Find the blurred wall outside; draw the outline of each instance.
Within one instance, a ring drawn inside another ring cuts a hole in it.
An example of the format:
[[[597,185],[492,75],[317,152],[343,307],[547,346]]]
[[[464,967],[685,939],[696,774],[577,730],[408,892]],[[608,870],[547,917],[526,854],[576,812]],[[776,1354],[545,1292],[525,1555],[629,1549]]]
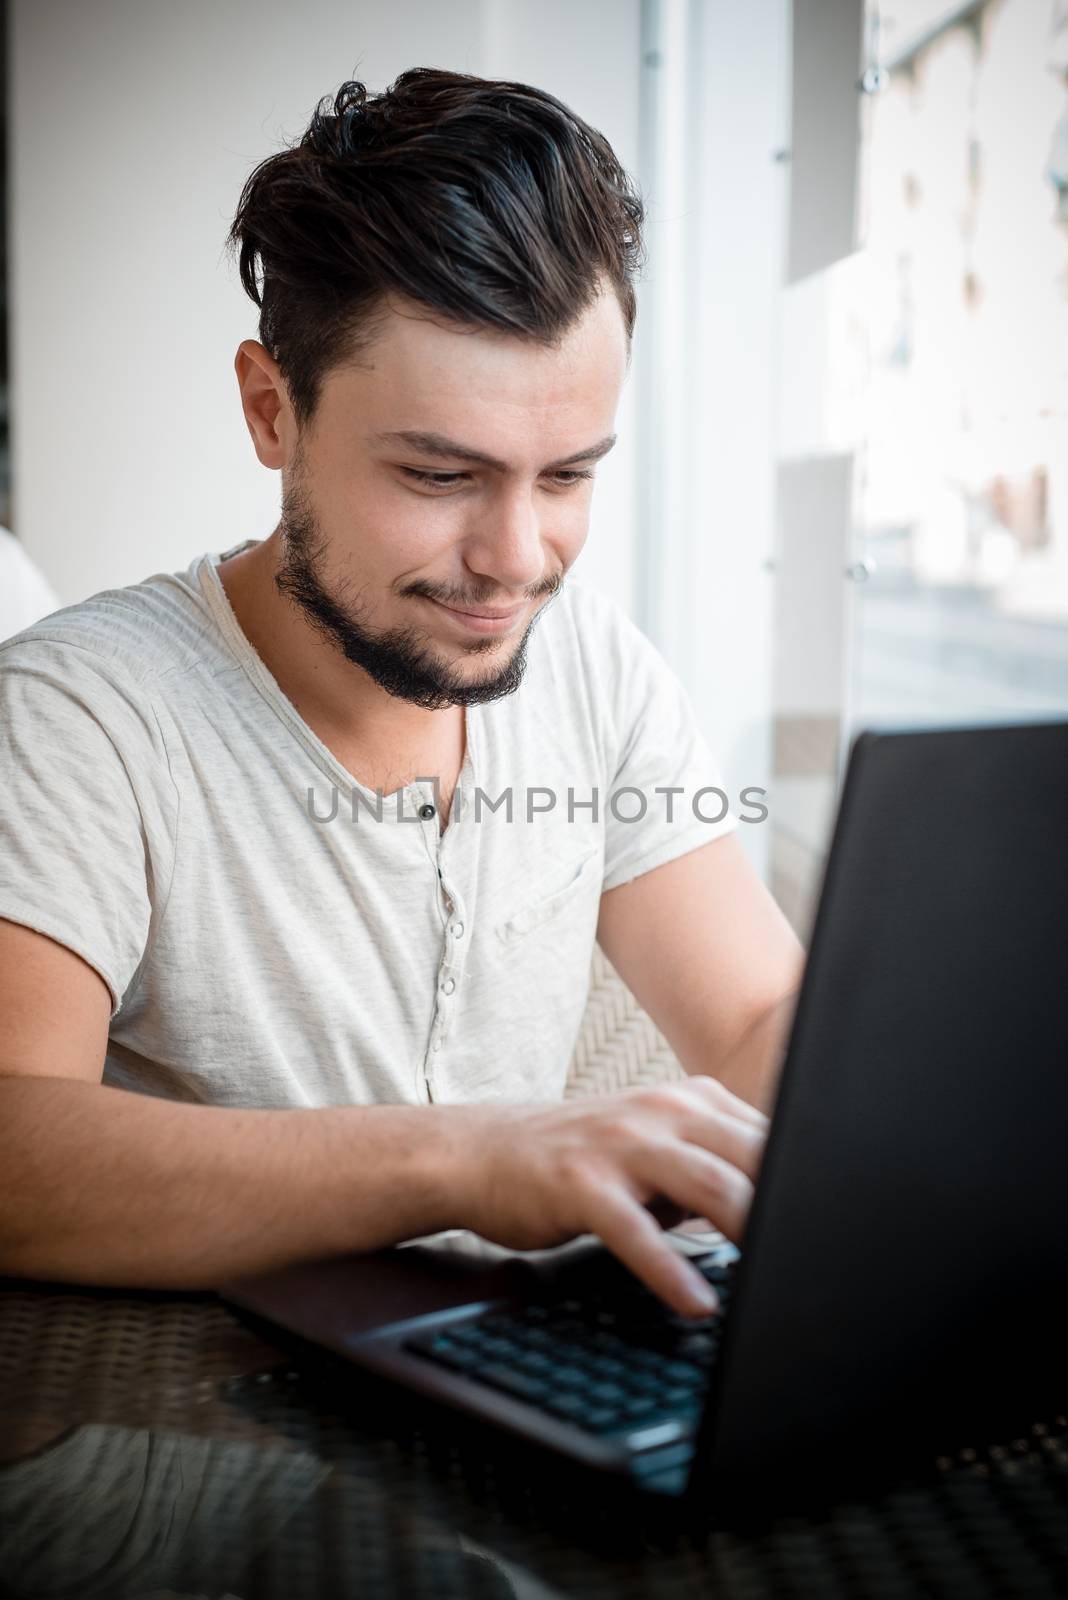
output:
[[[866,0],[863,57],[857,68],[857,249],[788,284],[782,298],[782,361],[779,391],[779,540],[774,629],[776,738],[773,884],[784,907],[803,925],[814,905],[849,740],[863,726],[962,724],[1068,716],[1068,9],[1063,0],[977,0],[948,8],[942,0]],[[794,55],[794,100],[805,55],[815,73],[824,57],[812,49]],[[798,11],[822,13],[819,0],[799,0]]]

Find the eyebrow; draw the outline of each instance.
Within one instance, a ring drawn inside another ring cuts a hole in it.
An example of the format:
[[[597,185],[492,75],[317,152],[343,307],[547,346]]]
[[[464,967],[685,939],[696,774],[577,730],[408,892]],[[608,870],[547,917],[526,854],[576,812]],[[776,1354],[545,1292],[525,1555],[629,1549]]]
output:
[[[439,433],[414,430],[375,433],[371,436],[372,442],[387,445],[405,445],[423,455],[439,459],[458,460],[500,471],[508,471],[507,463]],[[566,458],[549,463],[542,470],[558,470],[581,462],[598,460],[606,454],[616,442],[617,436],[613,434],[602,439],[594,445],[574,453]]]

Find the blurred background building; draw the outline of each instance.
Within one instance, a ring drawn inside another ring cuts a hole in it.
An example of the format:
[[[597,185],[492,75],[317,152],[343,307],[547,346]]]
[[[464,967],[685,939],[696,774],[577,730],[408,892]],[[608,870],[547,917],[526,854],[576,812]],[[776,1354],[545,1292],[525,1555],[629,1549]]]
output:
[[[222,245],[245,175],[263,157],[302,131],[317,100],[353,75],[380,89],[407,66],[432,65],[534,83],[558,95],[605,133],[641,185],[649,208],[649,267],[642,284],[634,366],[620,415],[620,444],[599,470],[591,536],[575,572],[612,594],[650,634],[686,684],[733,792],[752,784],[769,790],[769,821],[741,829],[752,858],[800,930],[807,930],[848,743],[859,726],[1068,714],[1068,0],[535,0],[217,0],[7,0],[2,124],[5,147],[0,513],[64,604],[271,530],[277,518],[279,481],[256,462],[239,406],[232,354],[256,321]]]

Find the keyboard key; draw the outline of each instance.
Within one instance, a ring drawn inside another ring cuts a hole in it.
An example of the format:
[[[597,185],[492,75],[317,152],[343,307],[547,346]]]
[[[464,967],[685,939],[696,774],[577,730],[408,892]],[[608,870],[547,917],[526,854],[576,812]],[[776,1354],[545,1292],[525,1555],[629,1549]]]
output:
[[[628,1375],[628,1387],[634,1392],[640,1395],[649,1394],[659,1394],[663,1386],[660,1377],[653,1373],[643,1369]]]
[[[575,1420],[586,1415],[588,1408],[584,1399],[576,1393],[551,1394],[545,1401],[546,1409],[568,1420]]]
[[[519,1348],[512,1340],[498,1337],[492,1337],[485,1340],[481,1348],[485,1356],[491,1360],[508,1359],[518,1353]]]
[[[615,1358],[598,1358],[592,1364],[594,1370],[599,1378],[606,1381],[625,1378],[628,1373],[628,1366],[626,1362]]]
[[[473,1323],[464,1323],[449,1328],[448,1337],[459,1344],[481,1344],[483,1340],[483,1335],[479,1326]]]
[[[686,1414],[695,1408],[699,1409],[703,1402],[703,1397],[693,1389],[687,1388],[678,1388],[664,1391],[659,1398],[659,1404],[666,1410],[670,1411],[674,1414]]]
[[[627,1347],[624,1342],[616,1334],[608,1332],[602,1329],[589,1335],[588,1342],[591,1347],[609,1358],[616,1357],[625,1352]]]
[[[664,1358],[657,1352],[651,1350],[638,1348],[633,1351],[628,1360],[628,1366],[639,1370],[658,1373],[664,1363]]]
[[[556,1337],[567,1339],[583,1336],[587,1331],[585,1324],[580,1320],[572,1318],[563,1318],[559,1319],[553,1318],[547,1325]]]
[[[624,1415],[627,1420],[646,1417],[658,1409],[658,1401],[652,1394],[629,1396],[624,1408]]]
[[[431,1356],[435,1361],[459,1371],[475,1371],[483,1365],[481,1354],[448,1338],[438,1336],[418,1341],[412,1341],[409,1347],[417,1349],[420,1354]]]
[[[566,1388],[587,1389],[590,1383],[589,1373],[575,1366],[564,1366],[556,1369],[553,1374],[553,1382],[555,1386],[562,1389]]]
[[[665,1377],[671,1379],[680,1384],[703,1385],[706,1381],[706,1377],[699,1367],[687,1362],[675,1361],[668,1361],[662,1369]]]
[[[492,1386],[506,1391],[516,1397],[535,1403],[542,1401],[550,1394],[549,1386],[543,1381],[517,1369],[491,1365],[481,1368],[478,1374],[480,1380]]]
[[[581,1425],[589,1431],[600,1433],[618,1428],[623,1421],[623,1415],[618,1409],[605,1407],[588,1411],[584,1418],[578,1419]]]
[[[556,1364],[552,1358],[545,1354],[534,1351],[525,1353],[517,1359],[523,1370],[534,1375],[553,1374]]]
[[[595,1383],[589,1388],[588,1393],[590,1399],[608,1406],[618,1405],[628,1398],[625,1390],[617,1384],[605,1383]]]
[[[718,1339],[708,1334],[692,1334],[683,1338],[678,1345],[678,1353],[696,1363],[704,1365],[714,1359],[718,1348]]]

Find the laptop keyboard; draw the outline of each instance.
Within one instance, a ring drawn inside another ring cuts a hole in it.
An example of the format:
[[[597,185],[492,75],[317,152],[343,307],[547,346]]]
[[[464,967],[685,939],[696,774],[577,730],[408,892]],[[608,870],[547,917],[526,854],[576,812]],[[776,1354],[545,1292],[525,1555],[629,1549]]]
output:
[[[584,1430],[602,1436],[625,1435],[670,1422],[697,1422],[718,1350],[736,1262],[717,1256],[693,1260],[691,1264],[716,1288],[722,1310],[700,1321],[676,1315],[639,1283],[611,1295],[531,1302],[513,1311],[494,1312],[408,1339],[405,1347],[464,1376],[497,1389]]]

